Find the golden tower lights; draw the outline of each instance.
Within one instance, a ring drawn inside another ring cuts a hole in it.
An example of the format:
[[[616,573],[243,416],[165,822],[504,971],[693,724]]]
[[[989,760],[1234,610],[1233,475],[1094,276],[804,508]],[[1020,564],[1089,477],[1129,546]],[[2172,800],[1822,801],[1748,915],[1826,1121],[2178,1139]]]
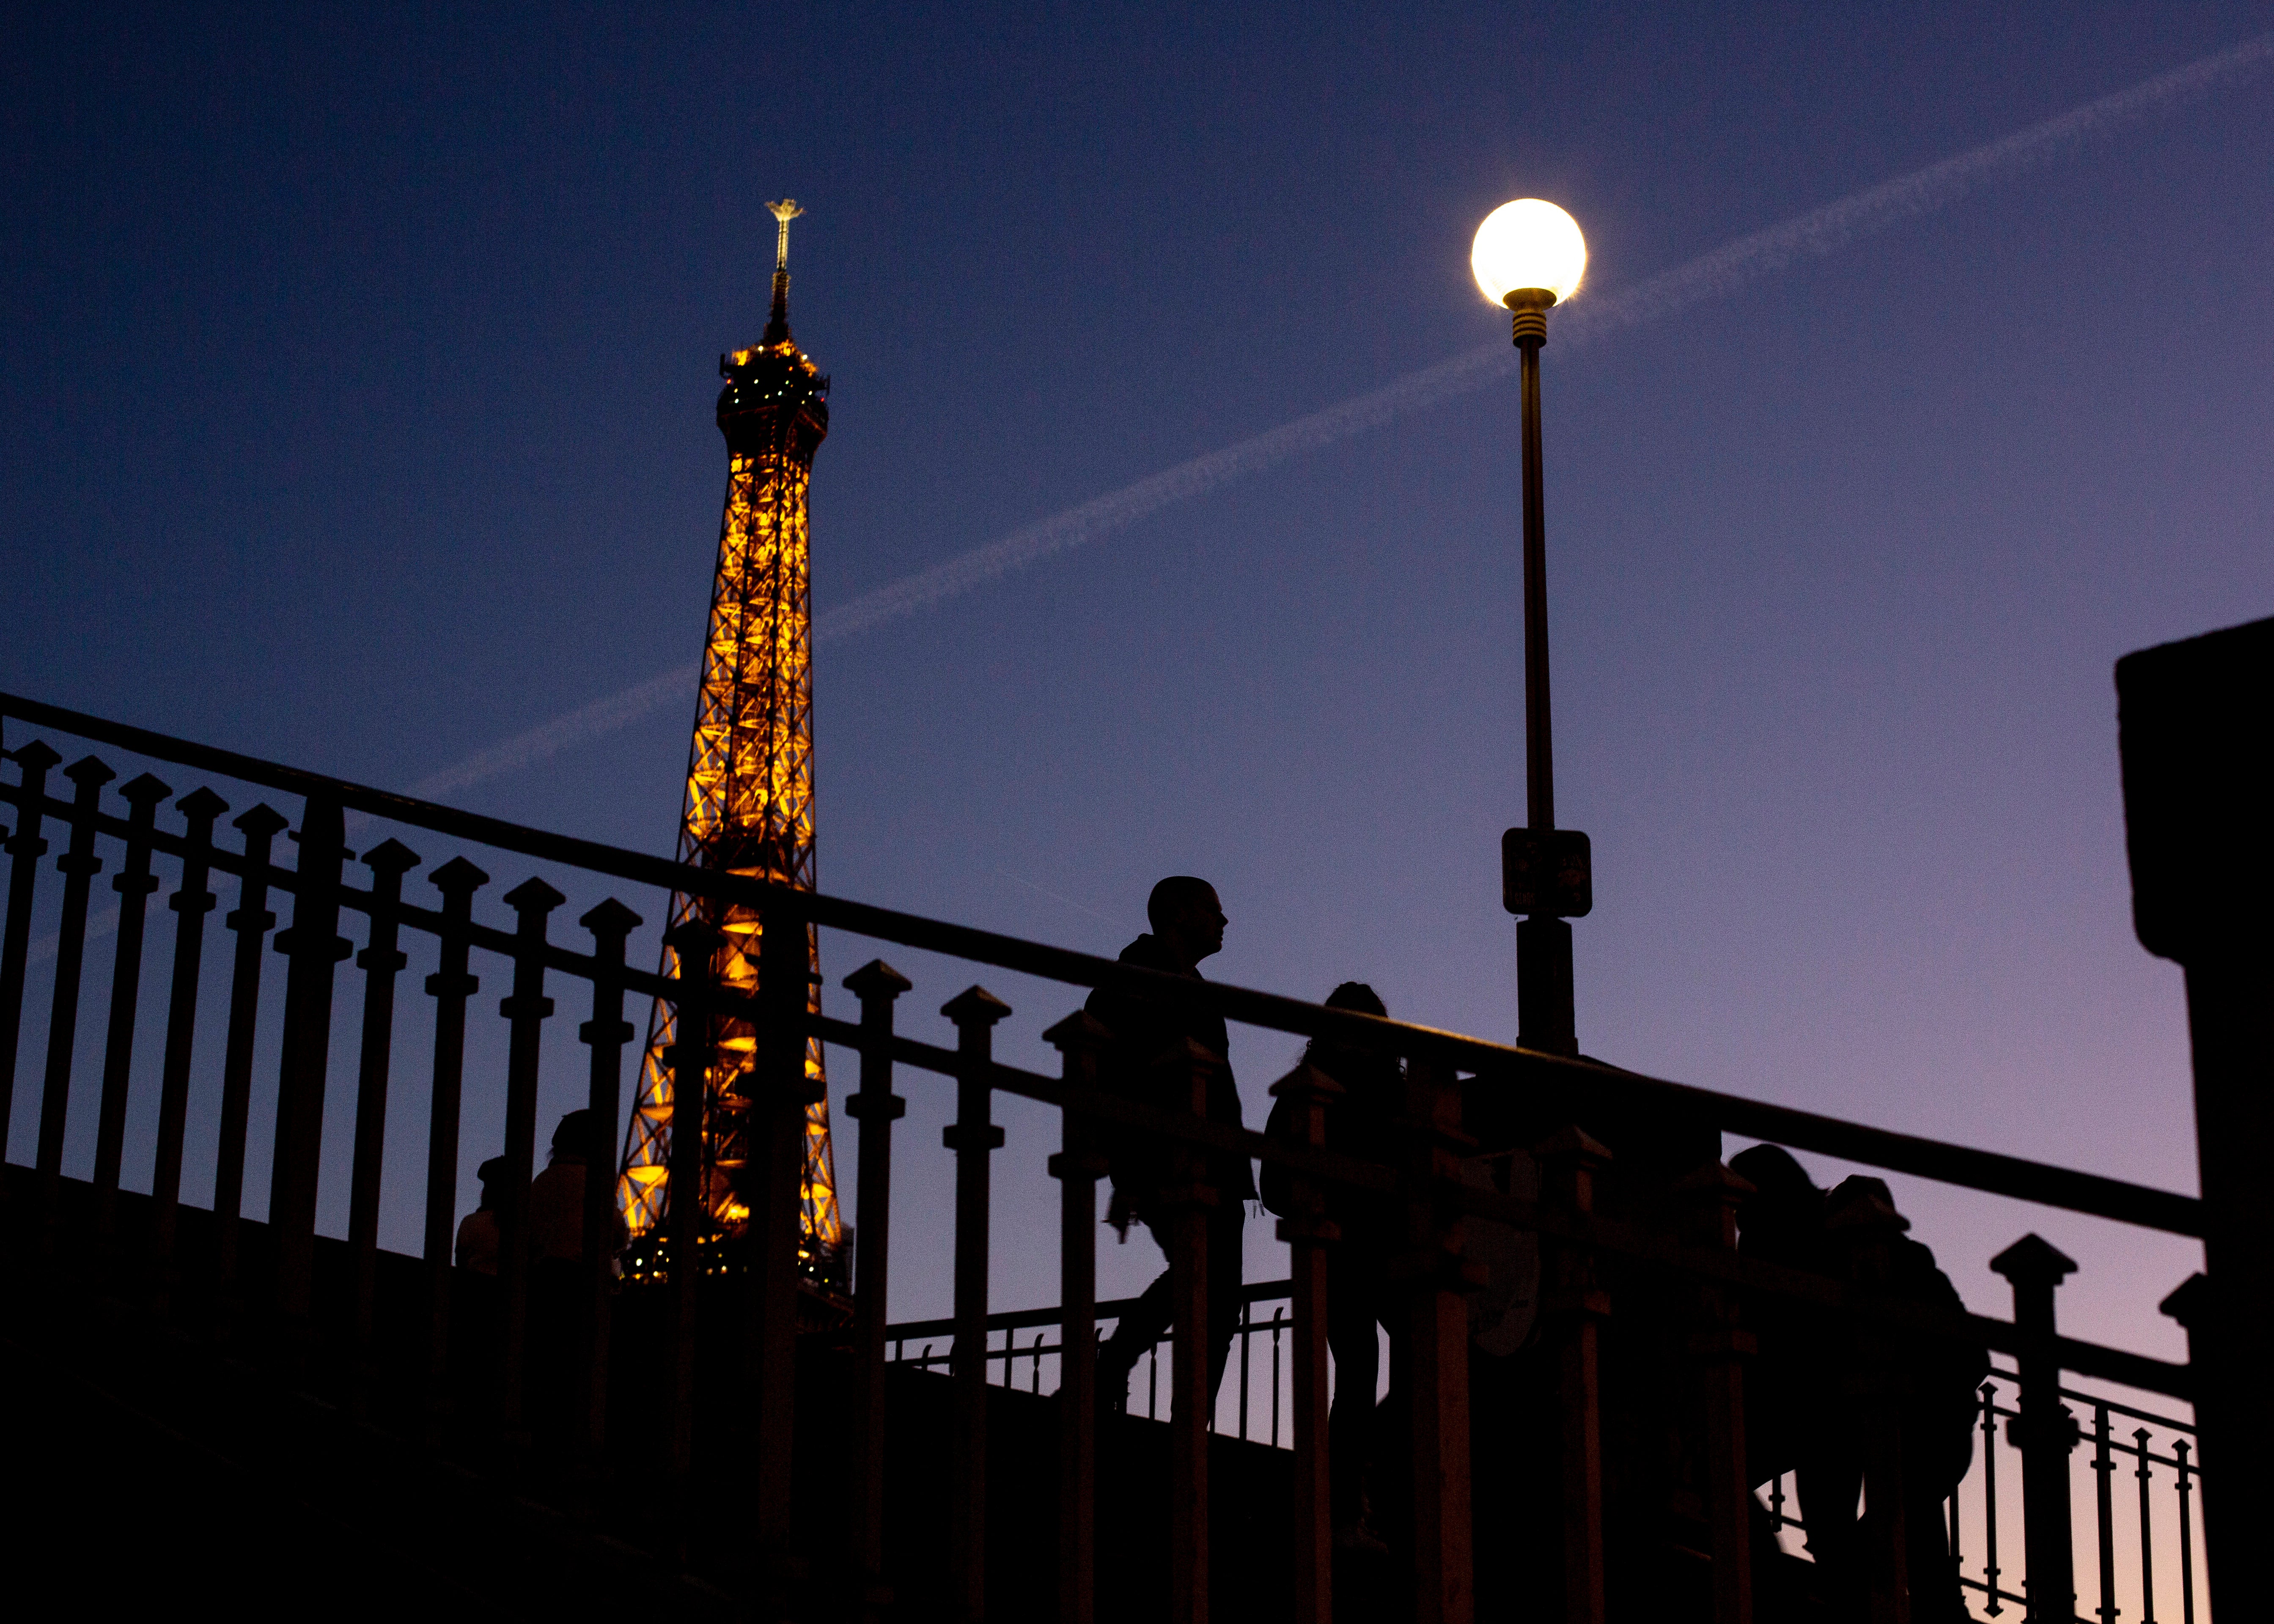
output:
[[[759,346],[721,356],[717,421],[729,447],[729,470],[678,848],[679,861],[812,889],[815,884],[808,494],[812,456],[827,432],[827,380],[791,338],[787,315],[788,222],[803,212],[792,199],[768,205],[779,224],[770,320]],[[674,1086],[668,1051],[675,1038],[672,1007],[659,999],[653,1007],[618,1190],[618,1204],[633,1238],[657,1229],[666,1212]],[[719,1045],[705,1068],[707,1103],[702,1198],[715,1231],[738,1234],[749,1215],[742,1184],[749,1104],[743,1080],[753,1063],[754,1036],[748,1022],[721,1021]],[[842,1234],[833,1174],[822,1045],[810,1040],[805,1059],[817,1101],[807,1110],[802,1261],[809,1274],[841,1288]],[[668,926],[675,927],[706,907],[727,938],[714,967],[720,985],[749,993],[757,988],[760,922],[754,910],[674,895]],[[816,973],[809,996],[818,1009],[817,944],[809,927],[806,961]],[[666,947],[661,974],[676,974],[676,954]]]

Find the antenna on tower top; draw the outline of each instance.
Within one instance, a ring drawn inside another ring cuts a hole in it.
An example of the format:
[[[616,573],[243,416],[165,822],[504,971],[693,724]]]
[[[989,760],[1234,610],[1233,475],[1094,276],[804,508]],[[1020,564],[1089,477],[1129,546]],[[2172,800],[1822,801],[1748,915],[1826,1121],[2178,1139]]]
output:
[[[787,316],[787,305],[789,274],[787,269],[787,247],[790,222],[805,212],[793,198],[766,204],[778,222],[777,263],[772,280],[771,314],[763,342],[768,344],[787,342],[790,336]]]
[[[789,222],[805,212],[793,198],[766,204],[778,221],[778,243],[777,272],[786,271],[789,228]]]

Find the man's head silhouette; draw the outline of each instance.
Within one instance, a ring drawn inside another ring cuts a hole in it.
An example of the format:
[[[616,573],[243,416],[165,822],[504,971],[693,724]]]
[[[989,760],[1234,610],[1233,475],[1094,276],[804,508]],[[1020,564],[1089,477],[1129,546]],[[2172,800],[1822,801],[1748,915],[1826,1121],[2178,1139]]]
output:
[[[1221,950],[1226,921],[1216,889],[1203,879],[1187,876],[1174,876],[1161,880],[1153,889],[1148,901],[1148,915],[1154,935],[1166,944],[1186,963],[1193,966]]]

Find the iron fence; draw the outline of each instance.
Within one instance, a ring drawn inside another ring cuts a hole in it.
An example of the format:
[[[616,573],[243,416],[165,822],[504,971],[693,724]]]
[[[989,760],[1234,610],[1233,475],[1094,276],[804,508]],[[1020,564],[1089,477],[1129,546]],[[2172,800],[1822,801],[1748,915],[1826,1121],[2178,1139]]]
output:
[[[1462,1255],[1465,1221],[1493,1222],[1538,1237],[1543,1257],[1542,1335],[1554,1350],[1567,1616],[1601,1619],[1604,1553],[1600,1395],[1606,1279],[1665,1280],[1690,1331],[1706,1443],[1698,1489],[1709,1526],[1715,1617],[1748,1617],[1750,1486],[1737,1303],[1778,1297],[1908,1336],[1985,1343],[2018,1359],[2030,1568],[2044,1603],[2067,1563],[2046,1482],[2067,1482],[2069,1442],[2042,1419],[2060,1403],[2060,1372],[2191,1398],[2195,1367],[2061,1335],[2053,1327],[2059,1272],[2032,1237],[2007,1252],[2014,1320],[1946,1311],[1739,1255],[1734,1230],[1739,1185],[1717,1163],[1668,1187],[1677,1217],[1603,1211],[1595,1199],[1609,1154],[1575,1125],[1534,1147],[1543,1173],[1536,1198],[1468,1180],[1463,1101],[1568,1102],[1574,1119],[1697,1124],[1854,1162],[2185,1237],[2201,1237],[2201,1204],[2172,1192],[1285,997],[1148,971],[1050,946],[689,866],[416,801],[7,695],[0,722],[18,779],[0,788],[12,813],[5,936],[0,936],[0,1121],[12,1107],[48,829],[65,843],[55,908],[31,1209],[11,1220],[53,1248],[70,1139],[93,881],[113,859],[118,898],[90,1177],[98,1237],[116,1229],[126,1124],[134,1107],[148,898],[175,877],[150,1187],[143,1245],[162,1304],[178,1268],[174,1254],[193,1101],[210,1103],[214,1289],[223,1301],[246,1288],[238,1246],[257,1105],[272,1108],[264,1312],[287,1343],[337,1342],[366,1372],[373,1350],[380,1212],[390,1168],[420,1177],[417,1157],[389,1159],[389,1093],[398,1071],[396,990],[416,958],[430,1002],[419,1354],[431,1377],[448,1342],[465,1064],[478,966],[502,970],[505,1153],[490,1423],[508,1441],[528,1432],[530,1185],[534,1169],[540,1056],[556,1011],[552,988],[577,989],[585,1103],[604,1122],[621,1120],[627,996],[666,999],[681,1044],[671,1178],[694,1187],[710,1023],[731,1016],[757,1031],[745,1265],[722,1334],[743,1339],[754,1440],[749,1525],[763,1597],[783,1598],[804,1572],[791,1523],[802,1277],[800,1177],[807,1109],[806,1043],[811,1036],[859,1056],[846,1113],[860,1123],[857,1258],[850,1335],[856,1560],[847,1600],[875,1614],[884,1571],[885,1307],[891,1283],[896,1067],[953,1083],[953,1310],[945,1357],[954,1386],[948,1612],[986,1613],[986,1412],[990,1372],[1056,1352],[1065,1424],[1060,1432],[1059,1616],[1094,1617],[1096,1187],[1107,1136],[1138,1134],[1170,1149],[1180,1204],[1161,1213],[1177,1312],[1166,1372],[1171,1477],[1164,1553],[1178,1618],[1205,1615],[1208,1463],[1206,1158],[1229,1153],[1280,1163],[1297,1188],[1285,1314],[1246,1330],[1284,1349],[1296,1507],[1287,1558],[1296,1617],[1323,1617],[1332,1590],[1324,1306],[1331,1189],[1395,1214],[1412,1353],[1410,1555],[1417,1619],[1465,1619],[1470,1545],[1466,1296],[1476,1278]],[[1207,1084],[1222,1059],[1193,1045],[1157,1057],[1144,1097],[1103,1086],[1109,1035],[1077,1008],[1046,1033],[1058,1074],[1002,1062],[992,1033],[1010,1010],[982,987],[969,986],[943,1005],[953,1049],[896,1030],[908,979],[874,959],[844,981],[861,1005],[856,1022],[809,1011],[807,926],[1008,970],[1069,989],[1110,989],[1171,1011],[1202,1011],[1264,1030],[1329,1038],[1403,1062],[1404,1125],[1379,1160],[1325,1148],[1324,1123],[1335,1089],[1299,1065],[1274,1091],[1294,1102],[1304,1135],[1295,1142],[1208,1120]],[[1058,1348],[990,1346],[990,1197],[1002,1140],[992,1101],[1010,1094],[1057,1111],[1062,1131],[1049,1171],[1059,1185]],[[608,1427],[614,1215],[609,1179],[585,1179],[583,1263],[576,1273],[572,1421],[576,1446],[597,1450]],[[353,1154],[347,1167],[346,1284],[339,1313],[323,1320],[313,1295],[326,1111],[341,966],[353,963]],[[760,989],[754,996],[714,985],[712,930],[701,912],[679,930],[676,978],[627,961],[642,914],[608,889],[628,887],[657,920],[674,893],[756,909],[763,920]],[[682,1475],[692,1448],[697,1344],[706,1309],[700,1273],[682,1268],[659,1289],[669,1294],[666,1379],[640,1399]],[[232,820],[234,844],[215,837],[227,805],[211,787],[177,793],[153,771],[109,790],[116,773],[87,754],[63,771],[69,794],[50,793],[63,754],[25,726],[301,801],[297,823],[258,802]],[[216,878],[236,882],[217,1086],[192,1087],[209,1023],[201,968]],[[405,883],[423,865],[408,840],[480,847],[542,867],[499,897],[510,919],[477,917],[491,876],[456,851],[428,872],[431,898]],[[704,1244],[699,1202],[674,1204],[667,1231],[675,1255]],[[551,918],[572,894],[606,891],[558,937]],[[280,1021],[268,1019],[267,955],[286,959]],[[384,827],[358,856],[346,846],[346,816]],[[2185,1458],[2138,1447],[2142,1470]],[[2094,1439],[2109,1470],[2122,1439]],[[289,833],[297,861],[282,864],[276,837]]]
[[[2194,1422],[2137,1408],[2104,1395],[2063,1387],[2059,1395],[2077,1418],[2078,1453],[2071,1509],[2074,1520],[2090,1526],[2097,1601],[2090,1616],[2108,1624],[2120,1618],[2190,1624],[2210,1613],[2198,1568],[2200,1537],[2194,1502],[2202,1483]],[[2019,1447],[2012,1433],[2021,1412],[2005,1400],[2018,1388],[2018,1372],[1998,1368],[1980,1389],[1977,1412],[1979,1441],[1970,1470],[1946,1506],[1949,1546],[1961,1568],[1960,1581],[1981,1616],[1994,1619],[2029,1604],[2022,1571],[2011,1566],[2017,1508],[2010,1493],[1999,1503],[2000,1460],[2009,1484]],[[1806,1534],[1806,1521],[1788,1506],[1796,1474],[1785,1473],[1758,1492],[1773,1530]],[[2159,1584],[2157,1564],[2159,1551],[2172,1560]],[[2127,1492],[2115,1480],[2123,1475],[2134,1480],[2127,1506]]]
[[[2093,1532],[2091,1565],[2098,1598],[2090,1617],[2109,1624],[2122,1617],[2147,1624],[2190,1624],[2210,1615],[2198,1568],[2200,1538],[2194,1502],[2202,1485],[2195,1423],[2095,1393],[2063,1387],[2059,1397],[2078,1420],[2073,1515]],[[1994,1620],[2029,1602],[2014,1558],[2015,1497],[1999,1500],[1999,1459],[2010,1484],[2019,1448],[2011,1430],[2021,1416],[2008,1397],[2018,1390],[2019,1372],[1997,1366],[1978,1394],[1977,1445],[1967,1476],[1946,1502],[1946,1538],[1963,1586],[1981,1616]],[[1232,1374],[1210,1416],[1211,1431],[1284,1449],[1283,1401],[1290,1369],[1290,1282],[1271,1280],[1245,1287]],[[1054,1397],[1062,1346],[1055,1308],[990,1315],[987,1324],[994,1385]],[[1770,1530],[1789,1553],[1808,1559],[1805,1517],[1793,1507],[1798,1474],[1787,1470],[1754,1491]],[[953,1321],[937,1320],[890,1326],[890,1361],[915,1370],[943,1367]],[[1156,1348],[1132,1374],[1127,1411],[1150,1420],[1159,1418]],[[1099,1302],[1098,1320],[1117,1320],[1136,1299]],[[2157,1563],[2158,1551],[2168,1559],[2159,1588]],[[1051,1362],[1053,1381],[1044,1387],[1044,1361]],[[1259,1342],[1265,1375],[1254,1372]],[[2120,1483],[2131,1478],[2130,1504]]]

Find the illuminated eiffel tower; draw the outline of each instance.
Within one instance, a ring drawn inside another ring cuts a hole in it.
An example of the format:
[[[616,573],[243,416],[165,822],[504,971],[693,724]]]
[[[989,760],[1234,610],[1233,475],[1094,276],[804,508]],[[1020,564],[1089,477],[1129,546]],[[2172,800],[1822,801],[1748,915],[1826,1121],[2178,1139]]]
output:
[[[680,861],[815,888],[808,492],[813,455],[827,432],[827,380],[792,339],[787,317],[788,223],[803,211],[790,199],[768,205],[779,224],[770,320],[760,345],[721,357],[717,420],[729,449],[729,470],[678,846]],[[743,1180],[754,1035],[749,1022],[725,1019],[704,1072],[707,1100],[701,1195],[713,1233],[739,1234],[749,1216]],[[620,1208],[634,1239],[658,1229],[666,1213],[674,1079],[668,1055],[676,1035],[671,1005],[654,1004],[617,1192]],[[836,1197],[822,1043],[809,1041],[805,1063],[816,1101],[808,1109],[802,1190],[805,1271],[825,1283],[842,1286],[843,1237]],[[702,914],[725,934],[714,969],[721,985],[748,994],[758,987],[760,919],[753,909],[674,896],[670,927]],[[811,1007],[818,1010],[817,943],[808,928]],[[665,948],[661,974],[677,974],[676,953]]]

